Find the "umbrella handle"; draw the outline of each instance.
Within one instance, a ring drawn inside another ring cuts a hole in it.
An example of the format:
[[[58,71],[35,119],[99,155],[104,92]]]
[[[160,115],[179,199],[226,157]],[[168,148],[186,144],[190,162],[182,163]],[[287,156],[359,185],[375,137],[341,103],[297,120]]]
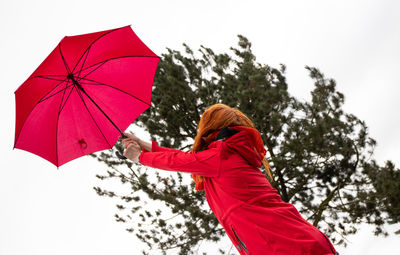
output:
[[[127,158],[119,153],[119,151],[116,151],[115,154],[119,159],[123,160],[127,159]]]
[[[121,153],[117,150],[115,153],[115,154],[119,159],[124,160],[128,158],[120,154]],[[124,139],[125,138],[129,138],[120,131],[122,139],[123,138]]]

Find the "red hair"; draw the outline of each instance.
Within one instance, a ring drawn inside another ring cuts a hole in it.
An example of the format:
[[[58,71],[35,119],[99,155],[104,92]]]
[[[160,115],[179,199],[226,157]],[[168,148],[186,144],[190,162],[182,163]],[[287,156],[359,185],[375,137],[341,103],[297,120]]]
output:
[[[194,141],[191,151],[195,152],[200,151],[206,149],[208,145],[215,139],[217,134],[219,130],[226,127],[230,127],[239,126],[253,129],[256,131],[255,127],[252,121],[243,113],[236,108],[232,108],[224,104],[216,104],[207,108],[203,114],[198,124],[197,130],[197,134]],[[264,166],[270,181],[272,180],[272,176],[270,167],[266,158],[265,157],[265,150],[261,139],[259,139],[259,144],[254,146],[255,151],[259,153],[263,158],[262,162]],[[196,190],[203,190],[203,185],[204,177],[192,174],[192,176],[196,184]]]

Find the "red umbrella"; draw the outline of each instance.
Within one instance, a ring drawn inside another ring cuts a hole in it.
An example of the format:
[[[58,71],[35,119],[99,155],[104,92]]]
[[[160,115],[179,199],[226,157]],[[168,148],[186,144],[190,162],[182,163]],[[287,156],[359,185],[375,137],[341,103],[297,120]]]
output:
[[[135,34],[129,25],[121,28],[81,35],[64,37],[58,45],[26,81],[15,91],[16,103],[16,124],[14,148],[25,150],[40,156],[58,166],[81,156],[102,150],[112,148],[124,130],[144,111],[150,106],[151,100],[152,85],[159,58]]]

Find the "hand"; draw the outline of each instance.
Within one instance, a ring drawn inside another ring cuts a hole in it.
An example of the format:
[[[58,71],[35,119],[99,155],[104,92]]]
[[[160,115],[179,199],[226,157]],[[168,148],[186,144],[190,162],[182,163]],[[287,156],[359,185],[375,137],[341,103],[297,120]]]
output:
[[[141,146],[141,141],[142,143],[141,139],[136,136],[136,135],[129,133],[124,132],[123,134],[128,138],[124,138],[121,136],[118,138],[123,141],[125,139],[132,139],[130,140],[134,141]]]
[[[134,141],[135,142],[139,145],[141,149],[146,149],[144,150],[152,152],[152,143],[150,142],[146,142],[142,140],[133,134],[129,133],[124,133],[125,136],[129,138],[124,138],[120,137],[118,138],[122,140],[122,143],[130,141]]]
[[[121,139],[123,143],[129,141],[133,141],[137,143],[140,147],[141,149],[145,149],[147,151],[152,151],[152,143],[150,142],[146,142],[142,140],[133,134],[128,133],[124,133],[125,136],[129,138],[125,138],[119,137],[119,139]]]
[[[138,163],[139,159],[139,155],[141,154],[141,148],[139,144],[133,140],[129,138],[125,139],[123,139],[123,145],[125,150],[123,154],[126,157],[130,159],[135,163]]]

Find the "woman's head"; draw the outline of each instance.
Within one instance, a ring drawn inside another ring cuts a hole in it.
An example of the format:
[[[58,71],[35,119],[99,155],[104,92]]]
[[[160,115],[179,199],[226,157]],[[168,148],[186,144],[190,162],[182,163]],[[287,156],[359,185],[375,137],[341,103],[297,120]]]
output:
[[[197,133],[192,150],[193,151],[197,151],[202,150],[204,146],[208,144],[211,137],[214,132],[220,130],[225,127],[232,126],[242,126],[254,128],[253,122],[244,114],[236,108],[232,108],[224,104],[216,104],[207,108],[203,114],[199,122],[197,129]]]
[[[207,108],[203,114],[200,120],[197,128],[197,132],[192,149],[192,151],[196,152],[205,149],[209,143],[213,141],[218,131],[226,127],[238,126],[250,128],[255,128],[253,122],[244,114],[236,108],[232,108],[224,104],[216,104]],[[264,146],[262,142],[261,137],[259,137],[259,143],[256,143],[260,146],[255,145],[254,152],[261,154],[263,158],[262,162],[265,168],[269,180],[273,180],[270,167],[267,160],[264,156],[265,156],[265,151]],[[196,190],[201,190],[205,187],[203,185],[204,177],[191,174],[196,184]],[[260,135],[257,130],[258,137]]]

